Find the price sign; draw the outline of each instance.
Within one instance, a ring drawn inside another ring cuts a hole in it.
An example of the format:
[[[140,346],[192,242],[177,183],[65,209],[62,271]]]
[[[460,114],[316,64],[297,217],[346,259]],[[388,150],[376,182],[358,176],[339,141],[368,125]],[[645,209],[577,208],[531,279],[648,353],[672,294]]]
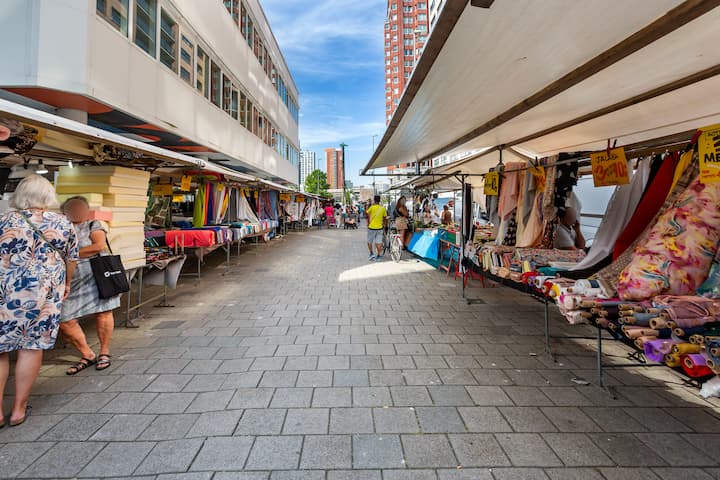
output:
[[[181,185],[180,187],[181,191],[187,192],[191,190],[191,185],[192,177],[188,175],[183,175],[181,181]]]
[[[595,187],[617,185],[629,184],[629,175],[624,147],[609,150],[609,156],[607,151],[598,152],[590,154],[593,179]]]
[[[290,201],[290,194],[288,193],[280,193],[279,195],[279,199],[282,201]]]
[[[493,196],[497,196],[499,193],[499,172],[489,172],[485,175],[484,192],[485,195]]]
[[[164,196],[173,196],[173,184],[155,184],[153,187],[153,196],[159,197]]]
[[[173,203],[183,203],[185,200],[185,196],[183,195],[173,195]]]
[[[296,195],[295,198],[295,202],[300,203],[305,203],[305,197],[301,195]]]
[[[706,127],[701,129],[702,133],[698,140],[698,145],[700,172],[700,180],[704,183],[715,183],[720,182],[720,124]]]
[[[530,168],[530,172],[536,180],[536,189],[540,192],[545,192],[546,176],[545,171],[543,166],[539,165]]]

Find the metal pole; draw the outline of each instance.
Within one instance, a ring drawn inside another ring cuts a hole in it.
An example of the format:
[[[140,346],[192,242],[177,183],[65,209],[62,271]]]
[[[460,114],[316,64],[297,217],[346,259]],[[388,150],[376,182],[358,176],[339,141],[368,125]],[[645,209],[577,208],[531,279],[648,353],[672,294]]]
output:
[[[462,265],[462,261],[465,257],[465,251],[464,253],[465,245],[464,233],[465,223],[464,213],[465,207],[465,184],[466,176],[461,174],[461,197],[462,201],[461,212],[461,217],[460,240],[461,244],[460,249],[460,257],[458,261],[457,269],[461,269]],[[461,276],[462,290],[462,298],[466,300],[465,285],[465,272],[463,271]],[[457,202],[455,199],[455,207],[457,206]]]

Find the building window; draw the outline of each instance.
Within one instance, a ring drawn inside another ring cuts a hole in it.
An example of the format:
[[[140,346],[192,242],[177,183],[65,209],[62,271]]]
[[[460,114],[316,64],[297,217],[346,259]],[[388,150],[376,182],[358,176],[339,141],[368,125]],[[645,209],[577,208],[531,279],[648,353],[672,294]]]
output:
[[[194,58],[194,44],[189,38],[182,34],[181,39],[180,62],[180,75],[182,79],[192,86],[193,82],[192,74],[194,65],[193,56]]]
[[[129,0],[97,0],[96,5],[97,14],[103,18],[115,28],[126,36],[128,33],[128,22]]]
[[[160,49],[160,61],[169,68],[175,72],[178,72],[177,63],[177,46],[178,26],[164,10],[161,10],[161,26]]]
[[[156,32],[157,10],[156,0],[136,0],[135,5],[135,19],[134,42],[137,45],[147,53],[154,57],[156,56]]]
[[[231,15],[234,21],[237,25],[239,22],[239,6],[240,0],[224,0],[225,7]]]
[[[196,88],[205,98],[209,98],[209,80],[210,68],[208,55],[200,48],[198,48],[197,53],[196,80]]]
[[[241,6],[241,30],[243,35],[247,43],[252,49],[254,41],[254,26],[253,21],[247,9],[243,3]]]
[[[220,68],[215,62],[211,62],[210,77],[210,99],[212,103],[221,108],[222,108],[222,76]]]
[[[222,107],[225,112],[231,115],[232,105],[232,84],[230,80],[226,75],[222,75],[222,100],[223,104]]]
[[[234,119],[238,120],[239,110],[239,93],[237,89],[233,86],[231,93],[231,97],[230,114]]]
[[[426,21],[427,19],[427,15],[425,14],[418,14],[417,17],[418,21]]]

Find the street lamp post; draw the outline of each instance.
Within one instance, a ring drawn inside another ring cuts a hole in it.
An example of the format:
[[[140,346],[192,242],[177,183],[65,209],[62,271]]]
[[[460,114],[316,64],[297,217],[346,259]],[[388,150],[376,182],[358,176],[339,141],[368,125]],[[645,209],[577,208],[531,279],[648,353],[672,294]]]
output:
[[[342,150],[342,195],[343,195],[342,199],[342,203],[345,204],[346,202],[346,190],[345,167],[345,163],[346,159],[345,154],[345,148],[350,145],[348,145],[343,142],[340,145],[340,146]]]
[[[374,134],[373,136],[372,134],[372,154],[374,154],[375,150],[375,140],[378,136],[378,134]],[[373,175],[373,196],[377,194],[376,185],[375,175]]]

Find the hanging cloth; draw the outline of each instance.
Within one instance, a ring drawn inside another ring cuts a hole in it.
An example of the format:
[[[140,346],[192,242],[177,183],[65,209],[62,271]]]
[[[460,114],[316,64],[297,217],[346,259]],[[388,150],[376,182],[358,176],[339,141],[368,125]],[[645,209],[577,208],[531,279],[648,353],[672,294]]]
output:
[[[591,247],[586,257],[570,270],[580,270],[590,268],[606,258],[611,254],[617,238],[623,230],[632,216],[645,189],[646,183],[649,176],[651,161],[641,161],[629,184],[617,186],[608,204],[607,209],[598,229]],[[632,171],[630,163],[628,161],[628,171]]]
[[[520,187],[520,175],[525,171],[518,171],[526,166],[524,162],[510,162],[505,167],[505,172],[502,174],[503,178],[500,189],[498,212],[501,219],[505,219],[513,213],[518,204],[518,198]]]
[[[200,227],[204,226],[205,205],[206,185],[205,183],[201,183],[198,187],[196,194],[195,201],[193,219],[193,227]]]

